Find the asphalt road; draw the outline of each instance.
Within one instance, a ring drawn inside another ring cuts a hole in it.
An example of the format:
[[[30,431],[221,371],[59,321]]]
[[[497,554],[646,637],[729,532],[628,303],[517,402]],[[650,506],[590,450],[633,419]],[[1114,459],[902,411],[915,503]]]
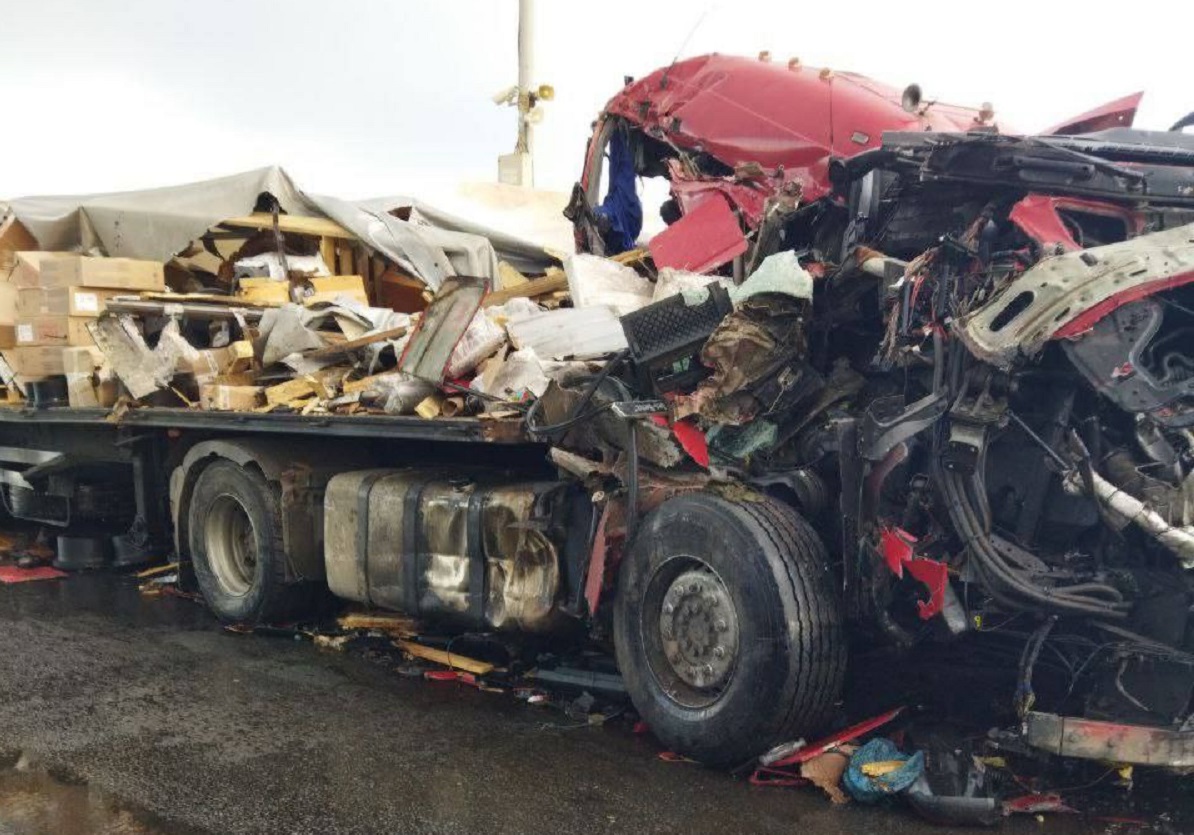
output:
[[[757,788],[723,773],[661,761],[655,744],[621,724],[573,728],[561,714],[458,685],[402,677],[361,657],[319,649],[306,642],[232,634],[220,629],[198,604],[173,598],[141,598],[130,581],[108,576],[78,576],[65,580],[0,587],[0,767],[0,834],[49,833],[434,833],[631,832],[640,833],[941,833],[901,808],[833,807],[816,788]],[[1042,825],[1031,819],[1011,822],[1003,832],[1111,832],[1055,817]]]

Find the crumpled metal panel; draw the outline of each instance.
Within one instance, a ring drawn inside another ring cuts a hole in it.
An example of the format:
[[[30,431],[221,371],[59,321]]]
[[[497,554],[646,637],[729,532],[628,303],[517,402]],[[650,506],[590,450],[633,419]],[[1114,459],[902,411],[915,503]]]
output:
[[[914,114],[902,109],[900,91],[857,74],[714,54],[678,61],[628,85],[606,105],[605,112],[618,115],[684,149],[705,151],[729,167],[755,163],[771,170],[783,167],[776,189],[785,182],[799,182],[808,201],[829,194],[828,163],[831,156],[851,156],[879,145],[883,131],[968,130],[976,125],[977,110],[936,103]]]
[[[1185,768],[1194,767],[1194,732],[1158,727],[1140,726],[1034,712],[1030,712],[1025,719],[1025,739],[1028,744],[1056,755],[1118,763]]]
[[[329,587],[339,597],[421,616],[441,616],[484,628],[535,630],[546,628],[554,621],[561,584],[559,553],[551,536],[554,499],[565,486],[557,482],[505,484],[487,483],[487,479],[450,478],[433,470],[368,470],[341,474],[328,483],[325,501],[325,554]],[[479,499],[479,527],[474,527],[470,519]],[[473,594],[479,588],[484,591],[478,610]],[[479,585],[474,572],[484,572]]]
[[[1194,282],[1194,223],[1104,246],[1044,258],[1013,281],[993,299],[962,318],[956,331],[975,356],[1002,368],[1010,368],[1018,359],[1034,357],[1051,339],[1078,338],[1118,307],[1156,293]]]
[[[456,346],[460,341],[480,306],[489,286],[485,278],[453,276],[445,279],[432,303],[424,312],[415,331],[410,338],[398,366],[400,370],[416,378],[439,384],[443,381],[449,361]]]
[[[1115,127],[1131,127],[1143,96],[1143,92],[1136,92],[1104,104],[1059,123],[1041,132],[1041,135],[1069,135],[1087,133]]]

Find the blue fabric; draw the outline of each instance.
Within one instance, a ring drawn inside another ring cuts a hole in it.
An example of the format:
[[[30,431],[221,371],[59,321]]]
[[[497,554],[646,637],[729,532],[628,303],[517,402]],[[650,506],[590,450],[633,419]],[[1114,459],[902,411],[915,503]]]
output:
[[[910,756],[902,753],[890,740],[881,737],[870,740],[854,753],[843,776],[843,784],[851,796],[859,802],[873,803],[902,791],[911,786],[924,771],[924,753],[919,751]],[[903,760],[903,765],[895,771],[878,777],[869,777],[861,771],[862,764]]]
[[[609,228],[602,231],[608,256],[632,250],[642,229],[643,215],[642,206],[636,191],[636,178],[632,154],[627,136],[623,130],[616,130],[608,144],[608,174],[609,192],[594,213],[608,220]]]

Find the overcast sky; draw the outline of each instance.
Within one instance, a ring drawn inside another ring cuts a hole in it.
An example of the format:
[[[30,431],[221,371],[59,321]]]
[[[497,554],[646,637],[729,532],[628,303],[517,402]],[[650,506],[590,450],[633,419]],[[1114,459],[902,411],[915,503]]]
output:
[[[491,95],[517,80],[517,0],[74,0],[0,0],[0,100],[4,108],[4,137],[0,144],[0,196],[91,192],[167,185],[280,163],[308,191],[354,197],[393,194],[432,195],[461,181],[494,179],[497,156],[513,148],[515,111],[493,105]],[[1194,3],[1133,4],[1108,15],[1098,5],[1007,1],[990,3],[798,2],[794,0],[609,0],[588,4],[567,0],[538,0],[537,75],[558,92],[537,132],[536,185],[565,191],[576,177],[590,121],[627,75],[641,75],[675,58],[714,51],[752,55],[769,49],[777,61],[798,55],[805,64],[862,72],[901,88],[915,80],[930,98],[972,105],[991,100],[1001,121],[1029,131],[1135,90],[1147,91],[1138,126],[1163,128],[1194,108],[1189,69]]]

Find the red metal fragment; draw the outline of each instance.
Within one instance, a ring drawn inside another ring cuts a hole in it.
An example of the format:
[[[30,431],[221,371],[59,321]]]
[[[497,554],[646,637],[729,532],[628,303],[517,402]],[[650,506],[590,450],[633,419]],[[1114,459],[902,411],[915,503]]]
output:
[[[23,568],[16,566],[0,566],[0,583],[9,584],[41,580],[62,578],[68,576],[66,573],[48,566],[42,566],[30,568]]]
[[[941,562],[915,556],[916,537],[899,528],[886,527],[880,530],[880,552],[885,563],[895,576],[902,578],[906,567],[909,574],[927,588],[930,598],[926,601],[918,601],[918,615],[923,620],[928,620],[943,611],[945,604],[945,592],[948,581],[948,567]]]
[[[1053,198],[1036,194],[1027,196],[1014,205],[1007,217],[1029,237],[1048,249],[1053,249],[1059,246],[1068,251],[1083,249],[1075,240],[1057,212],[1057,201]]]
[[[718,194],[712,194],[696,207],[650,241],[648,247],[656,266],[660,268],[667,267],[701,273],[706,272],[730,261],[747,250],[747,243],[734,213],[726,199]]]
[[[857,739],[889,723],[903,712],[904,707],[897,707],[887,712],[858,723],[830,736],[807,745],[788,756],[771,764],[768,769],[772,770],[802,763],[812,759],[832,749]]]
[[[706,438],[703,432],[690,420],[682,420],[670,425],[673,435],[680,446],[696,463],[707,469],[710,463],[710,457]],[[669,426],[665,418],[660,415],[653,415],[650,419],[657,425],[663,427]]]
[[[1041,135],[1069,135],[1093,132],[1115,127],[1131,127],[1144,92],[1137,92],[1112,101],[1059,123],[1041,132]]]

